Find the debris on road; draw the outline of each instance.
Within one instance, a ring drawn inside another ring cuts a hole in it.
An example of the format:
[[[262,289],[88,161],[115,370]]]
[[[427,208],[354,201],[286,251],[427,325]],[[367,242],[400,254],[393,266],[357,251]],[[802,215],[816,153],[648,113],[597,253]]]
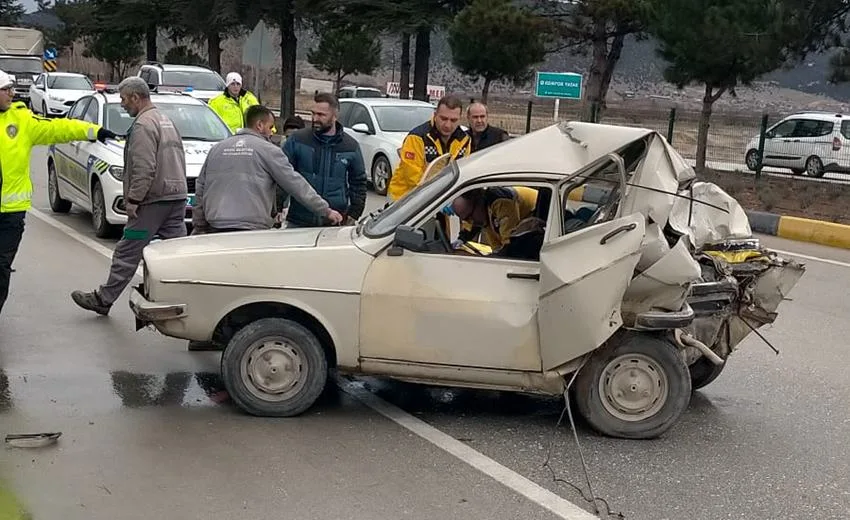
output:
[[[53,433],[17,434],[8,434],[5,439],[7,446],[22,448],[39,448],[48,446],[56,443],[63,432],[55,432]]]

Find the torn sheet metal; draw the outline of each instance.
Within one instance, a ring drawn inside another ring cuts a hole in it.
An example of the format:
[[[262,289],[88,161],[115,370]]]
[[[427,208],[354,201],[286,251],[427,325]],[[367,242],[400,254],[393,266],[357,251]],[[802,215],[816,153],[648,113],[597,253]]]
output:
[[[669,152],[660,136],[655,135],[650,137],[649,148],[644,158],[638,165],[634,174],[629,182],[624,199],[620,207],[620,216],[636,213],[641,213],[657,223],[666,224],[676,201],[680,183],[677,177]]]
[[[730,239],[748,238],[752,236],[752,232],[747,215],[738,202],[715,184],[704,182],[694,182],[690,189],[681,193],[689,198],[677,197],[668,223],[676,232],[688,236],[691,244],[694,248],[699,249],[705,245]]]
[[[652,310],[660,310],[677,311],[681,309],[690,290],[690,285],[701,278],[701,270],[699,264],[694,258],[688,246],[686,238],[682,237],[676,245],[671,249],[657,262],[640,274],[633,278],[623,298],[623,313],[624,317]]]
[[[646,233],[641,247],[642,255],[636,267],[636,272],[640,273],[648,269],[666,255],[671,249],[665,236],[664,237],[662,226],[655,223],[651,223],[646,226]]]

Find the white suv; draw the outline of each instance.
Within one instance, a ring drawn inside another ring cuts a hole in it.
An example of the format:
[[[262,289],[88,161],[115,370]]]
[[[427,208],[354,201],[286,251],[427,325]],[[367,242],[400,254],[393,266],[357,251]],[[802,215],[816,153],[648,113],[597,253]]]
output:
[[[765,134],[763,166],[787,168],[797,175],[804,173],[813,177],[822,177],[826,172],[845,173],[850,172],[850,116],[828,112],[812,112],[790,115],[769,128]],[[758,154],[759,136],[755,135],[747,144],[745,158],[748,169],[756,171],[758,164]]]
[[[146,63],[140,67],[138,75],[150,85],[166,88],[159,88],[160,92],[166,90],[170,87],[188,94],[207,103],[213,98],[222,93],[225,88],[225,81],[218,73],[205,67],[198,66],[152,63]]]

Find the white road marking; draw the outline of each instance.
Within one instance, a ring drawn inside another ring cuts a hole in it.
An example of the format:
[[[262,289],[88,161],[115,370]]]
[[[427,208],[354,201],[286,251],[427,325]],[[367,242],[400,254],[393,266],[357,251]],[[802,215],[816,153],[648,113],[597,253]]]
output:
[[[336,382],[345,391],[373,410],[490,477],[565,520],[590,520],[599,518],[563,498],[504,466],[460,441],[426,423],[378,397],[361,386],[341,379]]]
[[[102,255],[111,260],[113,254],[112,250],[95,240],[80,233],[71,227],[35,208],[30,208],[29,213],[43,222],[64,233],[76,241]],[[143,277],[143,271],[140,266],[136,271],[136,276]]]
[[[838,266],[843,267],[850,268],[850,263],[818,257],[806,255],[798,253],[776,249],[769,247],[767,247],[768,250],[773,251],[782,255],[791,256],[808,260],[820,262]]]
[[[406,429],[521,495],[565,520],[598,520],[598,517],[528,479],[445,433],[431,426],[351,382],[338,380],[337,384],[345,391],[373,410]],[[28,211],[36,218],[62,232],[78,242],[107,258],[112,259],[112,250],[93,239],[82,234],[65,224],[37,209],[32,208]],[[141,267],[136,273],[142,277]]]

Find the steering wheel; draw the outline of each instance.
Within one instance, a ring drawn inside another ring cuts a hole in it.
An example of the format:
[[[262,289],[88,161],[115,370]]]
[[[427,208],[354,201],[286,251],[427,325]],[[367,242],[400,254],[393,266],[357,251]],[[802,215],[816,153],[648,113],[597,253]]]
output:
[[[435,236],[445,248],[446,253],[450,253],[452,250],[451,242],[449,240],[442,226],[438,220],[435,226]]]

